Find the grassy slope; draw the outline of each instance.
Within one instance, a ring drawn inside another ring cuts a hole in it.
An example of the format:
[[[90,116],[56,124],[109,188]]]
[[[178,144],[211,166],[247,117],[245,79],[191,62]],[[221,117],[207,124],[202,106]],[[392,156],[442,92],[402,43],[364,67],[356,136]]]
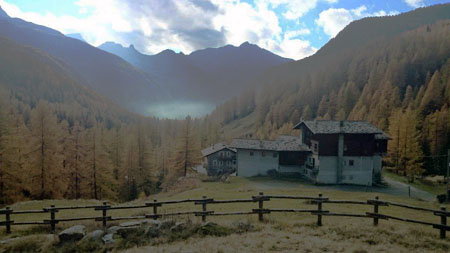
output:
[[[434,184],[426,183],[418,179],[411,183],[408,182],[408,178],[394,173],[387,170],[383,170],[383,176],[385,176],[395,180],[406,184],[410,184],[410,185],[422,190],[437,195],[446,193],[445,192],[446,186],[443,184]]]
[[[188,251],[220,252],[249,251],[313,251],[334,251],[355,252],[359,250],[376,251],[418,252],[429,251],[439,251],[444,252],[450,249],[450,239],[442,240],[438,239],[438,231],[426,226],[381,220],[379,227],[372,227],[372,219],[357,218],[323,217],[324,226],[319,228],[315,226],[316,217],[309,214],[274,213],[265,216],[267,221],[263,223],[257,222],[255,215],[247,216],[213,217],[207,219],[225,225],[241,221],[250,221],[255,225],[258,231],[239,235],[233,235],[222,237],[191,238],[184,241],[160,245],[156,249],[151,246],[137,249],[131,249],[130,252],[145,252],[151,250],[166,251],[170,252],[183,250]],[[192,198],[199,198],[203,195],[217,199],[229,199],[248,198],[262,190],[260,182],[265,179],[251,180],[233,177],[229,183],[201,183],[198,188],[175,194],[162,193],[154,197],[162,200]],[[366,200],[374,197],[375,193],[365,192],[344,192],[296,185],[288,182],[278,182],[287,186],[274,189],[263,188],[265,194],[278,194],[312,196],[317,196],[320,190],[327,197],[334,199]],[[392,207],[380,207],[381,212],[386,214],[438,223],[439,218],[429,213],[408,210]],[[18,203],[11,208],[16,209],[36,209],[53,204],[58,206],[67,205],[81,205],[97,203],[97,201],[62,201],[34,201]],[[272,208],[294,208],[315,209],[317,205],[312,205],[305,201],[285,200],[273,200],[265,203],[265,207]],[[247,211],[257,207],[256,203],[243,204],[209,205],[207,209],[219,212],[230,211]],[[363,213],[371,210],[371,206],[357,206],[353,205],[343,206],[324,204],[324,209],[334,212]],[[438,208],[437,204],[380,194],[380,199],[400,202],[423,207]],[[165,207],[161,211],[166,212],[196,210],[200,210],[200,206],[190,203]],[[139,210],[118,210],[110,213],[114,216],[123,216],[136,215],[151,212],[150,208]],[[56,217],[68,217],[74,215],[99,215],[94,211],[78,210],[80,211],[61,211]],[[16,221],[41,219],[49,215],[39,215],[19,216],[13,217]],[[13,227],[14,236],[29,233],[31,227],[23,228]],[[89,229],[93,229],[101,224],[91,222],[85,222]],[[59,230],[72,224],[57,224]],[[185,217],[179,219],[190,219],[198,222],[198,217]],[[141,203],[147,200],[140,200],[133,203]]]

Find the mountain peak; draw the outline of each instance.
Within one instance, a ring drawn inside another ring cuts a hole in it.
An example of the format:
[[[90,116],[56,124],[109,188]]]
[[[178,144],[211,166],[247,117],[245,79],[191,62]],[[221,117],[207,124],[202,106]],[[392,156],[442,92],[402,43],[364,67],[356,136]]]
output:
[[[252,47],[259,47],[257,45],[249,43],[247,40],[246,42],[242,43],[239,47],[239,48]]]
[[[106,41],[108,42],[105,42],[98,47],[101,48],[106,48],[104,47],[113,48],[124,48],[121,44],[110,41]]]
[[[166,49],[157,54],[158,55],[173,55],[177,54],[172,50],[170,49]]]
[[[81,41],[86,42],[83,37],[80,33],[73,33],[69,34],[66,34],[65,36],[76,39]]]
[[[0,19],[7,18],[9,18],[9,16],[1,7],[0,5]]]

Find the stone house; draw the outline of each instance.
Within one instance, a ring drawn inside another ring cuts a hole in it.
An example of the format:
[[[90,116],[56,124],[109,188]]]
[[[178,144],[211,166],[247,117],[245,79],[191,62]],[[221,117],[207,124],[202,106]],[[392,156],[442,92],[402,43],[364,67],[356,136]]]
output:
[[[225,143],[217,143],[201,151],[204,159],[204,165],[206,169],[208,175],[212,176],[224,174],[230,174],[236,172],[236,150],[227,146]]]
[[[347,184],[366,185],[370,186],[381,179],[382,157],[387,151],[387,142],[390,138],[381,130],[366,121],[346,121],[317,120],[313,121],[303,121],[297,124],[294,128],[300,130],[300,135],[301,143],[309,147],[312,152],[308,158],[312,166],[305,168],[304,175],[316,183],[325,184]]]

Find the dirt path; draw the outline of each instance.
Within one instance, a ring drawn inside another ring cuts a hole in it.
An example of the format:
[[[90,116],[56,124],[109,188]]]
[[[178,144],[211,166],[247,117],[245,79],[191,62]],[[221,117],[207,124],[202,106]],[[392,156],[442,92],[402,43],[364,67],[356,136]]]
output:
[[[338,190],[352,192],[376,192],[393,195],[407,197],[409,196],[408,185],[404,183],[396,181],[388,177],[384,177],[384,181],[387,183],[387,187],[371,187],[352,185],[314,185],[309,182],[305,181],[300,181],[296,182],[292,181],[287,181],[272,179],[262,179],[252,180],[252,185],[255,189],[260,190],[276,189],[289,188],[295,188],[301,185],[306,187],[310,187],[324,189]],[[434,195],[425,191],[416,188],[412,186],[410,188],[410,197],[426,201],[432,201],[436,199]]]

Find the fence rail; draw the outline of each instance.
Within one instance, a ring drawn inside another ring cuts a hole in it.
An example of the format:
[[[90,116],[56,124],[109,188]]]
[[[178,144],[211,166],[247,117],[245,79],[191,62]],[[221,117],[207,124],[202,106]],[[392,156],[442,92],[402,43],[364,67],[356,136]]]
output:
[[[170,216],[191,215],[201,217],[202,221],[206,221],[207,216],[253,215],[257,214],[259,221],[264,221],[264,215],[272,213],[308,213],[317,216],[317,225],[322,227],[322,216],[335,216],[373,219],[373,225],[377,226],[380,220],[393,220],[429,226],[440,231],[440,238],[446,238],[446,231],[450,231],[450,226],[447,225],[447,218],[450,214],[444,206],[439,209],[433,209],[414,206],[393,202],[379,200],[378,196],[374,199],[370,199],[366,201],[342,200],[332,200],[319,194],[317,197],[307,196],[265,195],[261,191],[259,195],[253,196],[249,199],[216,200],[204,196],[200,199],[192,199],[161,201],[156,200],[140,205],[112,206],[105,202],[101,205],[75,206],[67,206],[57,207],[52,205],[41,210],[14,210],[9,207],[0,210],[0,215],[5,215],[5,221],[0,221],[0,226],[4,226],[7,233],[11,233],[11,226],[28,225],[45,225],[50,226],[52,233],[55,233],[56,225],[61,222],[66,222],[88,220],[102,222],[103,228],[106,229],[109,221],[147,219],[152,219],[156,220],[161,218]],[[380,213],[380,207],[388,207],[390,206],[409,209],[422,212],[430,212],[441,219],[436,223],[405,218]],[[310,203],[318,207],[314,209],[296,209],[264,208],[264,202],[278,199],[303,200],[310,200]],[[362,205],[373,206],[373,211],[362,214],[352,213],[335,213],[324,209],[324,204],[328,205]],[[217,205],[232,204],[235,203],[258,203],[258,208],[254,208],[249,211],[217,212],[211,210],[207,210],[208,205]],[[56,214],[61,211],[75,210],[76,209],[91,209],[102,213],[98,216],[61,218],[56,218]],[[165,213],[159,213],[158,211],[162,206],[181,204],[182,203],[193,203],[197,206],[201,206],[201,210]],[[128,209],[142,209],[144,208],[151,208],[152,212],[144,215],[134,216],[116,217],[108,216],[108,211]],[[12,216],[26,214],[49,214],[49,219],[45,219],[41,221],[36,221],[16,222],[12,220]]]

